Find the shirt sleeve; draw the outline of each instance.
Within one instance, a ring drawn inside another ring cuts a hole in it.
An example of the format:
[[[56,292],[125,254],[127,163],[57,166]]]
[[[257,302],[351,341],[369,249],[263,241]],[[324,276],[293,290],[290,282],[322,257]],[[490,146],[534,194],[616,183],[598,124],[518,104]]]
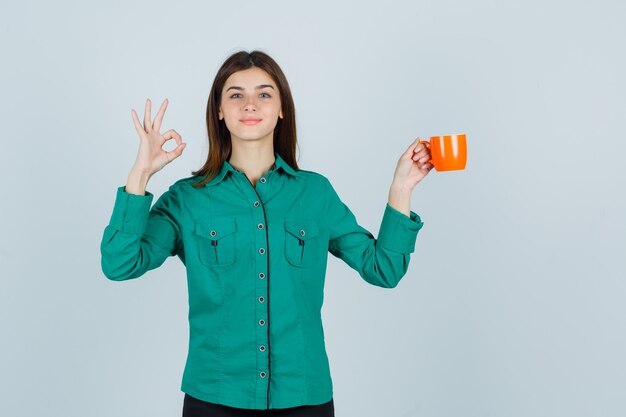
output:
[[[407,271],[411,253],[413,253],[418,232],[423,226],[421,218],[412,210],[408,216],[386,204],[377,239],[366,229],[358,224],[354,214],[338,195],[330,182],[326,179],[327,194],[326,207],[326,218],[330,232],[329,241],[329,250],[331,254],[345,261],[351,268],[355,269],[366,282],[380,287],[389,288],[395,287]]]
[[[117,188],[115,203],[109,223],[105,228],[100,246],[101,256],[101,265],[104,275],[111,280],[120,281],[139,277],[149,270],[156,268],[165,262],[167,257],[177,255],[181,249],[180,229],[174,215],[178,203],[171,188],[160,197],[151,209],[150,208],[154,195],[147,190],[145,196],[125,192],[125,185]]]

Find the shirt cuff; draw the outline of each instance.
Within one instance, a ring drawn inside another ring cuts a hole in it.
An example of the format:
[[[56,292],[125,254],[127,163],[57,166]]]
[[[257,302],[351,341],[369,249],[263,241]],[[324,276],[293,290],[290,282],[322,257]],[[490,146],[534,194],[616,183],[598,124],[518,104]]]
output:
[[[145,196],[125,192],[125,186],[119,186],[117,190],[115,202],[112,215],[109,223],[112,228],[128,233],[134,233],[139,234],[144,232],[147,224],[148,216],[151,205],[154,195],[147,190]]]
[[[419,215],[410,210],[410,217],[392,207],[387,202],[377,240],[377,244],[392,251],[403,253],[410,253],[414,252],[416,239],[419,231],[424,224]]]

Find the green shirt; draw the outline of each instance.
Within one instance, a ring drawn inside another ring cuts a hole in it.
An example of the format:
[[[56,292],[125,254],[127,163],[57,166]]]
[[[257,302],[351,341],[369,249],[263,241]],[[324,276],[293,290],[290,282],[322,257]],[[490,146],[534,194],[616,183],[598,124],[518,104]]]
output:
[[[226,161],[217,176],[203,188],[191,187],[202,178],[195,176],[179,179],[151,206],[153,194],[138,195],[127,193],[123,185],[118,188],[110,221],[104,230],[100,247],[102,272],[110,280],[119,281],[137,278],[162,264],[170,256],[177,256],[186,267],[189,301],[189,349],[180,390],[202,400],[240,408],[266,409],[321,404],[332,399],[333,390],[322,325],[321,312],[328,253],[343,260],[369,284],[392,289],[406,273],[422,221],[412,210],[409,217],[386,204],[377,239],[358,223],[353,212],[342,202],[327,177],[312,171],[294,170],[275,152],[275,165],[253,185],[247,177]]]

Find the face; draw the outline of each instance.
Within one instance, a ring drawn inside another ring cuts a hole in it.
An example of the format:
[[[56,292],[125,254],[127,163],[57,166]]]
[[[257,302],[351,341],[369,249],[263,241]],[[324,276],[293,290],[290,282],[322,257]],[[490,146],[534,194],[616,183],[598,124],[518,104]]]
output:
[[[231,140],[273,140],[273,132],[279,117],[283,118],[279,93],[277,85],[265,71],[256,67],[251,68],[233,73],[226,81],[223,87],[219,109],[219,119],[224,121],[231,134]],[[245,119],[254,119],[249,121]]]

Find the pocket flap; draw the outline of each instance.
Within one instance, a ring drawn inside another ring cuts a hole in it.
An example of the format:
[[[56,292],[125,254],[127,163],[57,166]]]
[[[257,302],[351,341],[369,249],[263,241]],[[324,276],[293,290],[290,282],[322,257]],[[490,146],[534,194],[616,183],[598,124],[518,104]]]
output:
[[[319,234],[318,224],[314,220],[308,219],[285,219],[285,229],[291,234],[296,237],[300,239],[305,240],[315,237]]]
[[[211,217],[209,218],[204,218],[196,220],[195,229],[195,233],[202,236],[215,240],[217,240],[236,232],[236,219],[233,217]]]

